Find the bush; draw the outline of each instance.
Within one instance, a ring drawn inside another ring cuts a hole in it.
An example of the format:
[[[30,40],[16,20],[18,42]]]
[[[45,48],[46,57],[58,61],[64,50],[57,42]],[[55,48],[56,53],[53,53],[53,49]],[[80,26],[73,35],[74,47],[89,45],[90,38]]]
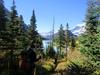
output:
[[[95,70],[97,71],[93,71],[95,72],[91,75],[100,75],[100,70]]]
[[[91,64],[85,63],[77,64],[79,63],[70,62],[73,64],[69,65],[68,70],[68,75],[92,75],[95,70],[95,66],[94,68]]]

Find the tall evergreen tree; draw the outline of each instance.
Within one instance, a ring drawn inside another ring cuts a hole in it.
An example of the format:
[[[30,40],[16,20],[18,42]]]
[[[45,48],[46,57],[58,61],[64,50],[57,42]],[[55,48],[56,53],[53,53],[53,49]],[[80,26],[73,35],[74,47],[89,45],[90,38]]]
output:
[[[6,43],[7,34],[8,36],[7,31],[7,29],[6,31],[7,27],[7,24],[8,20],[7,15],[5,9],[3,0],[2,0],[0,6],[0,48],[2,51],[5,47],[7,42]]]
[[[9,20],[7,27],[8,36],[7,37],[9,38],[6,39],[7,41],[6,45],[8,46],[6,48],[11,51],[9,51],[9,56],[10,60],[9,61],[10,65],[9,68],[13,69],[14,65],[15,58],[14,60],[15,56],[14,58],[14,53],[17,49],[18,51],[20,47],[21,49],[21,43],[18,39],[20,35],[20,22],[19,24],[20,20],[18,16],[15,4],[14,0],[13,1],[13,7],[12,5],[11,10]]]
[[[20,26],[19,31],[20,29],[20,37],[19,35],[18,39],[21,43],[21,47],[22,49],[26,49],[27,48],[29,39],[28,38],[28,33],[26,28],[26,24],[24,22],[23,17],[24,16],[20,15],[20,23],[19,21]]]
[[[0,3],[0,31],[7,29],[6,28],[7,17],[4,5],[3,0],[1,5]]]
[[[20,30],[24,35],[25,30],[26,32],[25,24],[23,18],[22,14],[21,16],[20,14]]]
[[[100,0],[96,0],[95,5],[96,3],[96,14],[98,17],[98,23],[100,26]]]
[[[98,56],[100,53],[100,48],[97,43],[98,43],[97,32],[98,22],[97,15],[95,15],[96,11],[95,13],[95,6],[94,2],[95,4],[94,0],[89,0],[88,9],[86,17],[86,31],[80,38],[80,49],[82,52],[83,53],[87,55],[87,57],[88,55],[90,59],[94,61],[97,61]]]
[[[66,28],[65,35],[66,47],[66,51],[67,53],[67,49],[69,45],[70,40],[69,27],[67,22]]]
[[[33,48],[37,47],[34,45],[36,45],[36,41],[38,34],[37,30],[35,29],[37,28],[36,23],[36,19],[34,9],[32,15],[32,16],[30,20],[30,25],[28,30],[30,43],[32,45],[32,49]]]
[[[10,45],[9,45],[11,49],[15,49],[14,48],[16,49],[17,48],[19,43],[21,42],[18,41],[18,37],[20,34],[20,28],[19,19],[16,8],[14,0],[13,1],[13,6],[11,8],[10,16],[10,20],[8,24],[8,30],[10,35],[8,36],[10,37],[9,40]]]
[[[60,51],[61,54],[61,50],[65,47],[65,30],[64,32],[63,27],[61,23],[60,28],[58,33],[59,35],[58,40],[59,38],[58,42]]]
[[[97,15],[96,17],[95,13],[96,15],[95,2],[94,0],[89,0],[88,3],[88,8],[86,18],[86,32],[90,34],[94,33],[92,34],[96,33],[97,24],[95,24],[96,22]]]
[[[31,47],[36,49],[40,47],[41,46],[42,48],[42,42],[39,34],[36,29],[37,28],[36,23],[36,19],[34,9],[32,15],[32,16],[30,20],[30,24],[28,34],[29,32],[29,38],[31,45]],[[41,43],[40,44],[40,42],[41,42]]]

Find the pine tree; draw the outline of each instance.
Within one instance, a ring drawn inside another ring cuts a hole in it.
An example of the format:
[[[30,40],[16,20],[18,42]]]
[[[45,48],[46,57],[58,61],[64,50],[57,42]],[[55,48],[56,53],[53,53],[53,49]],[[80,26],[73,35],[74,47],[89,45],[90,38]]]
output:
[[[8,38],[5,40],[7,40],[7,44],[5,45],[7,45],[7,49],[10,50],[9,55],[10,61],[9,59],[10,67],[9,68],[13,69],[14,65],[15,58],[14,53],[15,51],[20,49],[21,47],[21,43],[18,39],[20,35],[20,22],[19,24],[20,20],[18,16],[15,4],[14,0],[13,1],[13,7],[12,5],[11,10],[8,24],[7,29],[8,34]]]
[[[0,4],[0,31],[4,31],[6,28],[7,16],[5,10],[4,4],[2,0],[2,4]]]
[[[6,43],[7,34],[8,36],[7,32],[6,28],[7,30],[7,24],[8,20],[7,16],[4,5],[3,0],[2,0],[0,6],[0,49],[3,50],[4,50],[5,47],[7,42]]]
[[[24,22],[23,17],[24,16],[20,15],[20,23],[19,21],[20,27],[20,37],[19,35],[18,39],[21,43],[21,47],[22,49],[26,49],[27,48],[29,39],[28,38],[28,33],[26,28],[26,24]]]
[[[63,27],[61,23],[60,28],[58,33],[59,35],[58,40],[59,38],[58,43],[60,51],[61,54],[61,50],[65,47],[65,30],[64,32]]]
[[[19,35],[20,37],[20,27],[19,20],[20,20],[18,16],[15,4],[14,0],[13,2],[13,6],[11,8],[10,16],[10,20],[8,24],[9,38],[10,36],[9,40],[9,44],[10,42],[9,48],[13,50],[18,48],[18,45],[21,46],[19,45],[20,43],[18,40]]]
[[[96,3],[96,14],[98,17],[98,23],[100,26],[100,0],[96,0],[95,5]]]
[[[88,3],[88,8],[86,18],[86,32],[90,34],[95,34],[96,33],[97,23],[96,25],[96,20],[97,16],[95,15],[96,13],[94,0],[89,0]]]
[[[32,16],[30,20],[30,25],[28,30],[30,42],[32,48],[35,48],[36,46],[36,41],[38,34],[37,30],[35,29],[37,28],[36,23],[35,13],[33,9],[33,11]]]
[[[30,25],[28,30],[30,31],[28,31],[29,35],[29,39],[31,44],[31,48],[35,48],[36,49],[42,47],[42,41],[39,34],[36,29],[37,28],[36,23],[36,19],[34,9],[32,15],[32,16],[30,20]]]
[[[22,14],[21,16],[20,14],[20,27],[21,33],[25,34],[23,33],[26,31],[25,24],[23,18]]]
[[[67,53],[67,49],[69,45],[70,39],[69,28],[68,24],[67,22],[66,29],[65,35],[66,47],[66,51]]]
[[[94,61],[97,61],[98,56],[100,53],[100,48],[97,43],[98,43],[97,33],[98,21],[96,14],[95,16],[96,11],[95,13],[95,8],[94,1],[93,0],[89,0],[88,9],[86,17],[86,32],[81,36],[80,37],[80,48],[81,52],[85,54],[87,57],[88,55],[90,59]]]

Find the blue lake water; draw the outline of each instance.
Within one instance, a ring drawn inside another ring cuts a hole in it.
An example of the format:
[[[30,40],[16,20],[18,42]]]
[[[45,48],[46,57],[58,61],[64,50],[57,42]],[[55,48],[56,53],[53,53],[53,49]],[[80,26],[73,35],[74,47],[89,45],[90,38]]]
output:
[[[46,51],[46,48],[50,45],[51,41],[52,40],[43,40],[43,43],[44,51]],[[54,50],[57,51],[57,47],[54,46]]]
[[[48,47],[48,45],[50,45],[51,40],[43,40],[43,45],[44,49]]]

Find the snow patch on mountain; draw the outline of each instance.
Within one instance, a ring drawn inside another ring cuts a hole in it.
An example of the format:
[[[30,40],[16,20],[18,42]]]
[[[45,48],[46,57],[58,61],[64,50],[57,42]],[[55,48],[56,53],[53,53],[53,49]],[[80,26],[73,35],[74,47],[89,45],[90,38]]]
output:
[[[71,31],[73,34],[78,36],[79,35],[85,32],[85,27],[86,23],[81,23],[83,24],[77,24]]]
[[[77,36],[85,32],[85,27],[86,23],[80,23],[82,24],[77,24],[73,29],[69,30],[70,34],[70,36],[74,35]],[[52,33],[53,35],[52,31],[48,32],[45,32],[39,33],[42,37],[50,40],[52,39]],[[54,34],[55,36],[59,34],[57,34],[58,32]]]
[[[51,32],[46,32],[38,33],[44,38],[50,40],[52,39],[52,34],[54,34],[50,31]]]

